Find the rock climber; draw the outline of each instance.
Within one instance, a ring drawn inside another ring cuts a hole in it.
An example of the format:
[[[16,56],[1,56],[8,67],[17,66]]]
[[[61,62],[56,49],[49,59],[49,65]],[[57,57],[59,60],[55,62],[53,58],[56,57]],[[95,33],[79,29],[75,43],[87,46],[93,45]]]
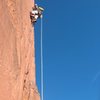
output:
[[[36,3],[34,7],[32,7],[32,11],[30,13],[31,22],[34,24],[37,20],[38,18],[42,18],[42,14],[44,10],[41,6],[40,8]]]

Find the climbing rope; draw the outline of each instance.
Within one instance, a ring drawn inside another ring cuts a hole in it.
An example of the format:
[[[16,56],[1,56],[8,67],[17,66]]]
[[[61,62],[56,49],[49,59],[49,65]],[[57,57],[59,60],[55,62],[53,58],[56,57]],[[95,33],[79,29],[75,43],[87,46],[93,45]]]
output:
[[[43,83],[44,85],[43,78],[43,73],[44,75],[43,70],[43,17],[41,17],[41,100],[44,100],[44,86]]]

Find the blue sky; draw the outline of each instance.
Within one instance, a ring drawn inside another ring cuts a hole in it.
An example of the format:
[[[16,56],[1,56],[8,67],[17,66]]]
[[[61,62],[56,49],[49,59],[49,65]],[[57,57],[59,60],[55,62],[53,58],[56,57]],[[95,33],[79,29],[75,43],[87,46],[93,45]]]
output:
[[[44,21],[43,25],[44,29],[43,34],[43,45],[44,67],[44,100],[100,100],[100,1],[98,0],[37,0],[37,3],[45,8],[44,15]],[[36,61],[37,83],[39,91],[40,91],[40,21],[39,19],[35,26],[35,39]]]

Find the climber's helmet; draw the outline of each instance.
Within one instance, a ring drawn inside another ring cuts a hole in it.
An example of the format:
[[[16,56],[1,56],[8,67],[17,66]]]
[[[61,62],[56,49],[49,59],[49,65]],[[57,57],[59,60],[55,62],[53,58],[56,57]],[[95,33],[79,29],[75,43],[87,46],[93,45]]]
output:
[[[43,11],[45,10],[41,7],[39,7],[39,10]]]

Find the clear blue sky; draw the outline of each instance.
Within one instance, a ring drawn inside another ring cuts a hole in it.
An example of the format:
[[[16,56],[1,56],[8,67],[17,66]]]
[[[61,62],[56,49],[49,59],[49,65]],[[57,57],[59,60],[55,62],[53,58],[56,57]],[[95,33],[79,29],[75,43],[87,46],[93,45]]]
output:
[[[100,100],[100,0],[37,0],[37,4],[44,6],[45,9],[44,14],[44,26],[43,39],[44,71],[44,100]],[[36,56],[37,84],[40,92],[40,21],[39,19],[35,26],[35,42]]]

